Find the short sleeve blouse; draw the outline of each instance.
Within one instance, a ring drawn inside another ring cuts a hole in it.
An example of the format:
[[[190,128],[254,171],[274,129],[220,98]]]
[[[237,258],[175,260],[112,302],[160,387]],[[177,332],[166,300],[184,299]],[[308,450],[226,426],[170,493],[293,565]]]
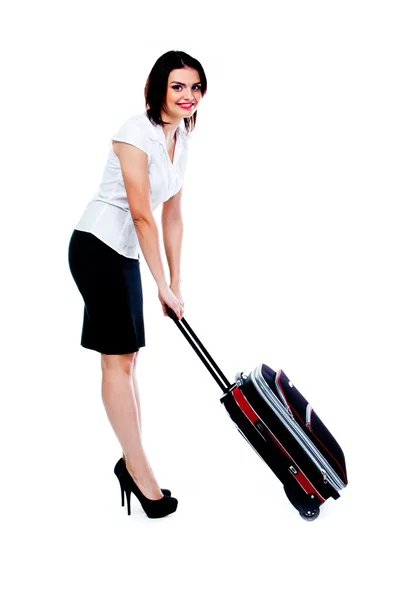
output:
[[[96,193],[85,209],[75,228],[84,231],[90,232],[121,254],[129,258],[138,258],[140,248],[130,211],[119,160],[112,147],[112,141],[110,141],[110,148],[103,174],[102,180]],[[110,139],[134,145],[148,154],[148,169],[152,210],[178,192],[182,187],[188,159],[188,140],[191,136],[180,125],[177,129],[173,163],[168,154],[165,136],[162,126],[152,124],[146,112],[129,118]]]

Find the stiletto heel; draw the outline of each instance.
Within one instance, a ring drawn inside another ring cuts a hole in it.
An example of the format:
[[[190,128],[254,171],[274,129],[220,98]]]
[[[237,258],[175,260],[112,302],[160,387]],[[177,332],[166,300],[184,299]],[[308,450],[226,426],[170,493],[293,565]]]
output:
[[[121,491],[121,506],[124,507],[124,488],[122,482],[119,480]]]
[[[127,510],[129,516],[131,513],[130,496],[131,494],[130,490],[126,489],[125,488],[125,492],[127,500]]]

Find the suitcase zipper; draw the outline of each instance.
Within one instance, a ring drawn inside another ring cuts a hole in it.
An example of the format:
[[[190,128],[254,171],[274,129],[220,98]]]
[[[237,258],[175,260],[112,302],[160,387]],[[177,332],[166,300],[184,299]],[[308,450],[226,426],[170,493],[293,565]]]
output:
[[[308,403],[306,410],[306,425],[308,429],[312,432],[311,422],[311,418],[312,406],[309,404]]]
[[[278,385],[277,384],[277,389],[280,399],[281,397],[282,402],[285,406],[288,413],[291,418],[294,419],[293,413],[286,399],[286,398],[280,389]]]
[[[286,425],[293,435],[296,440],[305,452],[311,459],[320,471],[324,481],[324,483],[329,482],[336,491],[342,490],[346,486],[332,468],[328,462],[314,445],[308,438],[297,423],[293,418],[288,419],[288,412],[265,381],[262,375],[262,364],[250,373],[252,381],[259,393],[267,399],[270,406],[282,422]]]
[[[290,417],[294,419],[294,416],[289,404],[287,401],[285,396],[280,386],[279,378],[278,375],[275,379],[275,383],[278,394],[282,401],[285,405],[290,416]],[[308,429],[312,432],[311,425],[311,415],[312,407],[308,402],[306,410],[305,424]],[[292,388],[294,386],[289,380],[289,384]]]

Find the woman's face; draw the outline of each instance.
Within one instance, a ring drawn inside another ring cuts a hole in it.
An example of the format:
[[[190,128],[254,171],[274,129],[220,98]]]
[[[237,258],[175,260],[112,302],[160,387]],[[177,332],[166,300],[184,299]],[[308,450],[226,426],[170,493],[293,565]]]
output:
[[[185,67],[180,69],[176,69],[170,72],[168,80],[167,90],[164,109],[169,118],[178,120],[189,117],[195,112],[202,97],[201,87],[199,74],[197,70],[189,67]]]

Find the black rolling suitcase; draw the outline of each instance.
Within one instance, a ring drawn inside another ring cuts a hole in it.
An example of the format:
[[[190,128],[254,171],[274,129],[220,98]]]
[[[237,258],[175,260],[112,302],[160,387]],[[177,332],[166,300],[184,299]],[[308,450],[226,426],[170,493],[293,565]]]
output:
[[[223,404],[242,435],[259,455],[269,466],[282,483],[288,499],[305,520],[315,520],[319,514],[319,507],[329,498],[338,499],[340,490],[347,486],[347,478],[344,454],[339,445],[308,402],[295,387],[282,370],[275,372],[269,366],[262,364],[248,374],[238,373],[235,378],[235,383],[230,383],[197,337],[184,318],[179,321],[174,312],[167,306],[167,313],[176,324],[224,392],[220,400]]]

